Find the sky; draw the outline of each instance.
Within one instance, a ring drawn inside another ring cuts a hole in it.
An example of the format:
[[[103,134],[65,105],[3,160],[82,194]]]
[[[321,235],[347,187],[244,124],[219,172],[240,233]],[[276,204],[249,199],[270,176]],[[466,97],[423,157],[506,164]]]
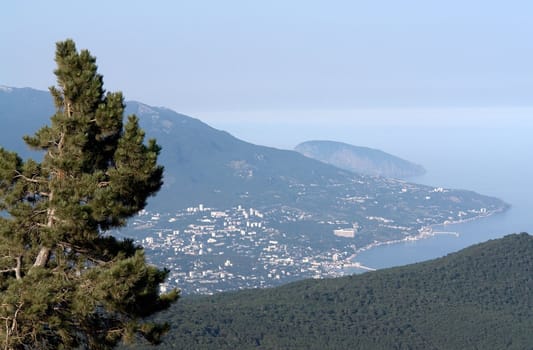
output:
[[[529,106],[533,95],[533,1],[451,0],[444,1],[408,0],[341,1],[289,0],[252,1],[248,0],[140,1],[54,1],[23,0],[3,2],[0,14],[0,85],[44,89],[55,83],[53,74],[55,42],[73,37],[79,48],[87,48],[95,55],[107,89],[123,91],[127,99],[139,100],[151,105],[165,106],[186,114],[230,116],[233,112],[291,110],[346,110],[362,108],[403,108]]]

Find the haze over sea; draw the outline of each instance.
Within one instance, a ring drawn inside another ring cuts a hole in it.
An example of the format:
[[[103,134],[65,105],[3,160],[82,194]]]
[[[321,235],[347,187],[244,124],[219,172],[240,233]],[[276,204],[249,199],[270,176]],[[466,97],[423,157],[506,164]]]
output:
[[[470,245],[512,233],[525,232],[533,233],[533,182],[533,107],[470,108],[402,108],[342,110],[332,111],[284,111],[224,113],[196,113],[197,117],[217,128],[225,130],[244,140],[263,145],[287,149],[291,149],[299,143],[308,140],[331,140],[380,149],[424,166],[428,173],[408,181],[439,187],[465,189],[500,198],[512,206],[507,212],[471,222],[444,226],[435,230],[458,232],[460,237],[449,235],[438,235],[428,239],[391,245],[379,246],[359,254],[356,259],[367,267],[380,268],[401,265],[436,258],[461,249]]]

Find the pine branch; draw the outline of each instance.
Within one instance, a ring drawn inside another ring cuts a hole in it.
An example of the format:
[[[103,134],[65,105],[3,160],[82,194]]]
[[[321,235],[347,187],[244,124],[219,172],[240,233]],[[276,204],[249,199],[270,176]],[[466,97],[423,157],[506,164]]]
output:
[[[1,270],[0,269],[0,273],[4,273],[15,272],[16,279],[18,280],[22,279],[22,275],[21,271],[22,265],[22,256],[20,255],[15,257],[11,257],[5,256],[1,258],[8,258],[15,259],[16,263],[16,266],[14,267]]]
[[[108,261],[105,261],[89,255],[90,251],[89,250],[66,242],[60,242],[59,241],[58,246],[64,249],[70,249],[75,252],[81,254],[83,254],[87,259],[88,260],[101,266],[108,264]]]
[[[18,171],[16,171],[17,175],[16,174],[15,178],[21,178],[26,181],[32,183],[45,183],[49,182],[47,180],[43,180],[39,179],[29,178]]]
[[[6,336],[4,349],[10,349],[10,347],[9,340],[11,336],[19,332],[16,332],[18,326],[18,322],[17,321],[18,315],[21,310],[23,305],[24,305],[24,302],[22,302],[17,305],[17,308],[13,316],[7,316],[0,317],[0,319],[5,320],[6,330]],[[5,308],[10,307],[13,305],[7,304],[2,304],[1,306]],[[11,321],[11,326],[10,324]]]
[[[17,308],[14,315],[13,322],[11,330],[13,333],[15,329],[17,324],[17,319],[18,315],[24,304],[22,301]]]

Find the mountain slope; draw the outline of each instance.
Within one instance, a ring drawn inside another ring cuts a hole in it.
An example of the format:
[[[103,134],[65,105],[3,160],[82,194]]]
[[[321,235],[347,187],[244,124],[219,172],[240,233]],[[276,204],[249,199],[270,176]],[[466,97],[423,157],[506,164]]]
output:
[[[31,154],[22,140],[23,135],[32,133],[42,126],[44,122],[48,122],[48,118],[55,112],[51,96],[48,92],[41,91],[28,88],[11,88],[0,85],[0,119],[2,127],[0,129],[0,146],[11,150],[15,150],[25,157]]]
[[[150,107],[137,102],[129,101],[127,112],[139,115],[149,135],[155,136],[163,146],[162,160],[168,170],[165,177],[168,192],[177,206],[182,207],[200,202],[209,206],[223,206],[229,203],[236,204],[242,199],[251,205],[263,205],[272,201],[288,203],[293,202],[294,196],[289,186],[305,183],[324,183],[344,181],[352,175],[347,172],[304,157],[295,152],[254,145],[238,139],[226,132],[214,129],[198,120],[185,116],[164,108]]]
[[[279,196],[280,201],[289,199],[286,190],[287,185],[298,183],[311,183],[344,179],[349,176],[348,172],[333,168],[308,159],[294,152],[253,145],[238,139],[223,131],[217,130],[196,119],[175,112],[165,108],[152,107],[135,101],[127,102],[126,114],[137,114],[141,119],[142,126],[147,132],[148,137],[155,137],[163,147],[161,158],[167,170],[165,176],[166,191],[170,192],[167,199],[163,191],[158,196],[155,206],[161,208],[169,204],[159,205],[158,202],[172,201],[172,206],[181,208],[201,202],[213,206],[236,202],[242,197],[247,198],[247,192],[253,191],[255,195],[263,198],[252,197],[248,201],[268,201],[271,196]],[[0,132],[2,147],[16,150],[24,156],[30,154],[22,140],[23,135],[30,134],[49,121],[49,117],[54,113],[53,103],[49,93],[28,88],[13,88],[3,87],[0,91],[0,118],[4,127]]]
[[[533,343],[533,293],[533,237],[526,234],[515,234],[473,246],[442,258],[427,262],[341,278],[320,280],[306,280],[271,289],[251,290],[205,297],[184,298],[167,313],[158,317],[172,322],[172,329],[161,349],[173,348],[174,343],[182,348],[207,349],[475,349],[529,349]]]
[[[294,150],[306,156],[343,169],[357,173],[397,178],[405,178],[413,176],[422,175],[425,171],[423,167],[379,150],[363,147],[355,146],[344,143],[332,141],[307,141],[296,146]]]

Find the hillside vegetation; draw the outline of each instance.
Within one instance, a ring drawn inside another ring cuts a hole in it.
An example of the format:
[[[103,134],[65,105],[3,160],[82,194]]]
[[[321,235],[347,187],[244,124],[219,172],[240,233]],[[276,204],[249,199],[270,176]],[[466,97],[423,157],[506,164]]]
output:
[[[159,318],[171,321],[173,328],[160,348],[203,349],[481,349],[531,349],[533,341],[533,237],[524,233],[511,235],[467,248],[459,252],[432,261],[337,279],[307,280],[272,289],[252,290],[201,297],[185,298]]]

